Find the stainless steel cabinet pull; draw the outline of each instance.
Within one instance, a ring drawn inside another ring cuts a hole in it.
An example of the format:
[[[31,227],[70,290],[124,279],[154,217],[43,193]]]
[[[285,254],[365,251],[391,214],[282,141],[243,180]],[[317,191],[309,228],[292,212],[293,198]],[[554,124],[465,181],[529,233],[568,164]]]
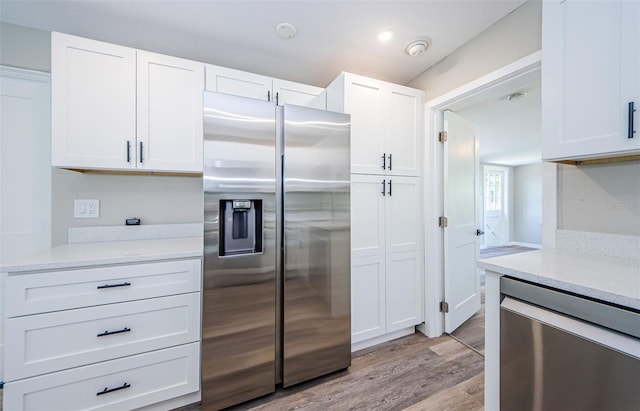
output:
[[[132,284],[129,282],[123,282],[125,283],[111,284],[106,284],[98,286],[97,285],[97,289],[105,289],[109,288],[122,287],[129,286]]]
[[[96,395],[99,396],[105,394],[106,394],[124,389],[131,387],[131,385],[126,382],[122,385],[122,386],[114,388],[108,389],[110,388],[105,387],[103,391],[97,392]]]
[[[122,330],[112,331],[106,331],[97,335],[97,337],[102,337],[117,334],[121,333],[130,332],[131,330],[130,328],[126,327],[125,326]]]
[[[635,110],[633,101],[632,101],[628,103],[628,138],[634,138],[634,134],[637,132],[634,129],[634,114],[636,110]]]
[[[383,162],[382,167],[384,169],[386,169],[386,153],[383,153],[382,158]]]
[[[391,196],[392,196],[392,180],[389,180],[388,185],[389,183],[389,188],[388,195]]]
[[[386,195],[385,191],[386,181],[384,178],[382,181],[382,189],[381,193],[384,197]]]
[[[126,144],[127,154],[126,159],[127,157],[127,162],[130,162],[131,160],[130,152],[131,146],[131,144],[129,140],[127,140]]]
[[[389,165],[388,169],[391,170],[392,170],[392,154],[390,153],[388,157],[389,161]]]
[[[143,142],[140,142],[140,163],[143,163]]]

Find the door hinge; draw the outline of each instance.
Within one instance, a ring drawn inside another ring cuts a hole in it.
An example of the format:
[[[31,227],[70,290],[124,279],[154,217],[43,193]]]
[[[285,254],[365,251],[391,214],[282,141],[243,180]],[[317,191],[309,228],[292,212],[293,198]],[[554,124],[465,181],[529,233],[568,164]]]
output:
[[[447,131],[442,131],[440,132],[439,133],[439,142],[443,142],[442,143],[446,142],[448,138],[447,133]]]
[[[438,225],[440,228],[444,228],[448,227],[448,218],[444,216],[442,216],[438,218]]]
[[[440,313],[441,312],[448,313],[449,311],[449,307],[447,302],[443,301],[439,304]]]

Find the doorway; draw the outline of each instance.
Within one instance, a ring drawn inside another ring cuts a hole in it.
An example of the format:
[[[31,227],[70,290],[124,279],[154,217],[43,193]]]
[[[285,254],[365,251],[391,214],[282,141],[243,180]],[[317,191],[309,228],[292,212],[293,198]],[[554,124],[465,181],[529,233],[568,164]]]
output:
[[[481,203],[482,205],[483,227],[484,234],[482,240],[481,248],[496,247],[507,245],[509,238],[509,228],[508,185],[509,170],[507,167],[491,165],[486,165],[483,167],[482,186],[482,196]]]
[[[442,228],[430,223],[444,214],[443,198],[444,194],[443,171],[443,146],[437,143],[438,132],[443,128],[442,114],[444,110],[459,111],[492,98],[504,97],[516,90],[540,79],[540,69],[541,53],[537,52],[431,101],[426,104],[426,116],[428,143],[425,148],[426,167],[425,172],[425,183],[437,188],[435,192],[426,190],[431,196],[425,196],[427,222],[425,243],[426,247],[425,260],[426,275],[425,288],[425,324],[421,331],[432,337],[441,335],[445,328],[445,315],[439,310],[445,295],[445,246]],[[555,193],[555,167],[541,167],[547,169],[543,174],[547,191]],[[555,209],[546,213],[541,220],[549,221],[549,227],[555,227]],[[545,201],[554,201],[555,197],[549,196]],[[550,239],[549,235],[554,229],[546,233],[546,237]]]

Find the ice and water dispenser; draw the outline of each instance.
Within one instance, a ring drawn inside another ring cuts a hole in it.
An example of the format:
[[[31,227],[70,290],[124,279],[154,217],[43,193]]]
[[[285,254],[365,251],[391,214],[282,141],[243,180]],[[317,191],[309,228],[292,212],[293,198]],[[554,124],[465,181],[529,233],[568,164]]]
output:
[[[261,253],[262,249],[262,200],[252,200],[242,199],[240,200],[220,200],[221,223],[219,256],[226,256]]]

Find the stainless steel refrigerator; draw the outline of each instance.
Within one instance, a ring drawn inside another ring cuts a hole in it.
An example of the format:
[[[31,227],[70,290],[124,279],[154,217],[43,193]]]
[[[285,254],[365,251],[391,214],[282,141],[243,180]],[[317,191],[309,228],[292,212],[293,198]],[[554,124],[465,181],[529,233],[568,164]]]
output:
[[[270,102],[216,93],[204,92],[204,276],[202,342],[202,387],[203,409],[219,409],[273,392],[280,382],[285,387],[350,366],[350,120],[348,115],[289,105],[282,107]]]

